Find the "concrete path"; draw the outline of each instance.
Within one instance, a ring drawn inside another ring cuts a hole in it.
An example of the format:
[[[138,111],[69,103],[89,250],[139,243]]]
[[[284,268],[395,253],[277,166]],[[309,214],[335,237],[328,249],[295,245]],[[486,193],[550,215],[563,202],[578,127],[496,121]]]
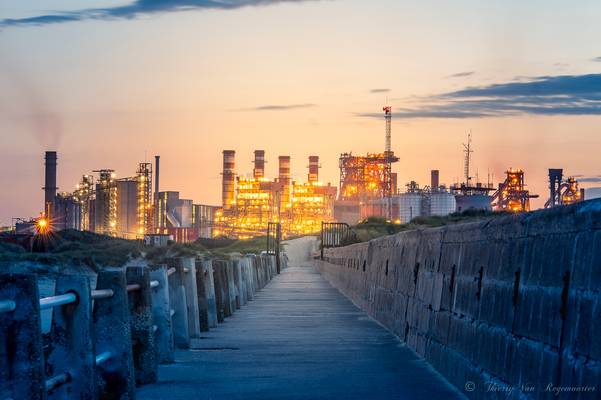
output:
[[[369,318],[327,282],[311,265],[294,258],[290,267],[263,289],[254,300],[201,339],[194,340],[192,350],[176,352],[176,363],[159,367],[159,383],[141,387],[138,392],[138,399],[174,400],[213,399],[308,399],[364,400],[371,399],[451,399],[463,397],[417,356],[398,342],[396,338]]]

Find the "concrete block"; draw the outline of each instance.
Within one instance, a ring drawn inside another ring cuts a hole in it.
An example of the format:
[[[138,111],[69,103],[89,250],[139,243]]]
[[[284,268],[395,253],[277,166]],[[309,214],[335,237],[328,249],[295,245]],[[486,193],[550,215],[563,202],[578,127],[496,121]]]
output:
[[[48,399],[80,398],[85,399],[94,398],[96,390],[95,380],[95,352],[92,331],[92,306],[89,277],[81,275],[60,275],[56,282],[55,296],[74,292],[77,298],[75,303],[54,307],[47,356],[47,380],[65,373],[70,377],[68,382],[58,386],[48,392]]]
[[[173,310],[172,323],[173,334],[175,346],[179,348],[189,348],[190,344],[190,340],[188,324],[188,310],[186,293],[184,285],[185,277],[185,273],[183,263],[181,258],[174,258],[166,260],[169,269],[174,268],[175,270],[169,277],[169,297],[171,309]]]
[[[224,266],[223,267],[224,262],[221,260],[213,260],[212,266],[213,270],[214,284],[216,304],[217,319],[219,323],[223,322],[226,315],[225,311],[226,307],[229,307],[229,304],[226,300],[225,281],[223,272]]]
[[[242,271],[242,267],[240,263],[240,259],[234,260],[234,282],[236,286],[237,292],[236,306],[238,309],[247,302],[246,297],[246,293],[245,280]]]
[[[108,351],[112,355],[107,361],[97,366],[97,371],[99,398],[103,400],[117,399],[122,400],[133,400],[135,396],[135,376],[133,359],[129,308],[125,271],[117,268],[106,268],[98,273],[96,289],[109,289],[113,291],[113,297],[95,300],[93,306],[93,321],[95,332],[95,349],[97,355]]]
[[[200,317],[198,301],[198,295],[196,275],[196,262],[195,257],[185,257],[181,259],[184,270],[183,281],[186,298],[187,313],[189,337],[194,338],[200,337]]]
[[[217,319],[214,289],[212,279],[212,265],[210,260],[204,260],[196,259],[196,271],[197,293],[200,329],[202,331],[208,331],[211,327],[215,327],[217,324]]]
[[[155,343],[155,335],[152,305],[149,269],[144,266],[133,266],[126,268],[126,278],[129,285],[139,285],[139,290],[130,290],[128,294],[128,301],[130,313],[130,320],[133,349],[133,354],[136,382],[137,385],[148,384],[156,381],[158,372],[158,355]]]
[[[0,372],[0,398],[41,400],[46,398],[44,387],[45,382],[43,344],[41,332],[38,285],[36,276],[32,274],[0,274],[0,301],[7,300],[15,303],[14,311],[0,313],[0,358],[3,362]]]
[[[234,261],[229,261],[225,264],[227,265],[226,269],[226,273],[228,284],[229,296],[231,315],[240,307],[239,303],[238,288],[235,281],[235,266]]]
[[[157,355],[159,363],[170,363],[174,361],[174,344],[171,314],[171,308],[169,298],[169,292],[167,270],[166,265],[160,265],[154,267],[150,272],[150,280],[158,282],[158,286],[152,289],[151,293],[152,299],[152,311],[154,324],[157,328],[155,335],[155,343],[157,351]]]

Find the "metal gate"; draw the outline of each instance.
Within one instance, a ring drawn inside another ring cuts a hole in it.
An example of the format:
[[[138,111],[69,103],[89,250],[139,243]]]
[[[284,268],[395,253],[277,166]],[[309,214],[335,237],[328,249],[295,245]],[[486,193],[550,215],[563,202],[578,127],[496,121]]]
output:
[[[355,234],[347,223],[338,223],[322,222],[321,227],[320,243],[321,259],[323,259],[323,249],[325,248],[340,247],[348,244],[355,240]]]
[[[277,273],[280,274],[280,254],[281,232],[281,223],[269,222],[267,232],[267,254],[274,255],[276,256],[276,265]]]

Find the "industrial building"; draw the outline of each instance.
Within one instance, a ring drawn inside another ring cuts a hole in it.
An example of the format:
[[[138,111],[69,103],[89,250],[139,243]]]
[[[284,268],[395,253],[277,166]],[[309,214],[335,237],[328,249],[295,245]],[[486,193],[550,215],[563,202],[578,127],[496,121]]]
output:
[[[472,138],[471,132],[468,135],[467,143],[463,144],[464,150],[464,181],[459,183],[455,183],[450,186],[450,191],[454,194],[456,206],[456,212],[463,212],[469,210],[481,210],[488,211],[492,210],[492,202],[493,198],[490,194],[495,190],[491,181],[484,184],[475,179],[471,175],[471,154],[474,152],[471,146]]]
[[[383,153],[369,153],[365,156],[348,153],[342,153],[339,158],[340,180],[338,198],[334,205],[334,217],[336,221],[355,224],[366,217],[371,216],[381,216],[392,220],[393,208],[391,197],[397,192],[397,177],[392,171],[392,164],[400,160],[395,156],[391,148],[391,106],[387,105],[383,107],[385,122],[385,149]]]
[[[555,169],[549,169],[549,198],[545,204],[545,208],[555,207],[556,206],[573,204],[579,202],[584,201],[585,196],[585,192],[583,188],[579,188],[579,182],[573,177],[569,177],[564,182],[563,175],[563,169]]]
[[[456,207],[454,195],[449,192],[445,186],[439,183],[439,170],[431,170],[431,181],[429,186],[420,187],[415,181],[409,182],[406,186],[406,191],[391,196],[392,210],[391,221],[398,223],[409,223],[413,218],[421,216],[444,216],[454,212]],[[386,200],[380,200],[381,204]],[[375,213],[374,215],[384,215]],[[375,201],[370,202],[372,205]],[[382,212],[383,208],[379,210]]]
[[[216,206],[200,204],[193,204],[192,213],[192,227],[198,231],[198,237],[203,238],[210,238],[214,237],[214,223],[216,216],[220,209],[220,207]]]
[[[223,155],[222,192],[222,209],[214,212],[215,217],[213,235],[234,237],[243,239],[265,234],[269,222],[281,223],[283,235],[312,233],[320,230],[322,221],[333,221],[333,204],[337,191],[336,187],[321,184],[318,179],[319,161],[318,155],[309,157],[309,172],[307,182],[291,181],[291,156],[278,156],[278,178],[271,180],[265,177],[265,150],[254,151],[254,165],[252,177],[236,176],[235,169],[235,150],[224,150]]]
[[[538,195],[532,194],[526,188],[524,177],[524,171],[521,169],[515,169],[511,168],[506,171],[506,178],[504,182],[500,183],[498,189],[493,196],[493,200],[492,205],[494,210],[499,211],[522,212],[530,211],[530,199],[539,197]]]

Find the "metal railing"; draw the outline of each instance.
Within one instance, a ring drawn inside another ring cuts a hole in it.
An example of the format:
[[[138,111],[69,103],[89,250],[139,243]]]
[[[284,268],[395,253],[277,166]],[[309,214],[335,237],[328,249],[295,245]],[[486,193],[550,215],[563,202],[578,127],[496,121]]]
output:
[[[205,268],[198,273],[194,258],[172,260],[173,265],[152,267],[142,266],[103,270],[98,273],[96,288],[90,288],[90,277],[81,275],[63,275],[56,280],[56,295],[39,298],[37,277],[32,274],[0,274],[0,346],[9,345],[10,349],[0,349],[0,355],[15,354],[10,360],[0,360],[12,373],[0,375],[0,399],[43,398],[53,399],[74,398],[135,398],[135,386],[156,381],[159,362],[173,361],[174,347],[189,348],[191,338],[200,336],[201,327],[197,296],[213,296],[213,314],[217,316],[217,308],[223,306],[225,298],[216,298],[216,293],[240,296],[244,287],[256,292],[277,273],[274,257],[266,255],[255,261],[251,256],[245,265],[252,266],[252,270],[243,274],[234,274],[232,261],[228,262],[228,273],[212,264],[210,274]],[[53,310],[50,332],[42,334],[40,310]],[[203,290],[207,283],[213,289]],[[3,381],[9,375],[11,380]],[[235,277],[244,281],[236,282]]]
[[[320,248],[321,258],[323,261],[324,255],[324,249],[328,248],[345,246],[357,239],[355,233],[349,225],[345,223],[322,222],[321,226],[320,241]]]

